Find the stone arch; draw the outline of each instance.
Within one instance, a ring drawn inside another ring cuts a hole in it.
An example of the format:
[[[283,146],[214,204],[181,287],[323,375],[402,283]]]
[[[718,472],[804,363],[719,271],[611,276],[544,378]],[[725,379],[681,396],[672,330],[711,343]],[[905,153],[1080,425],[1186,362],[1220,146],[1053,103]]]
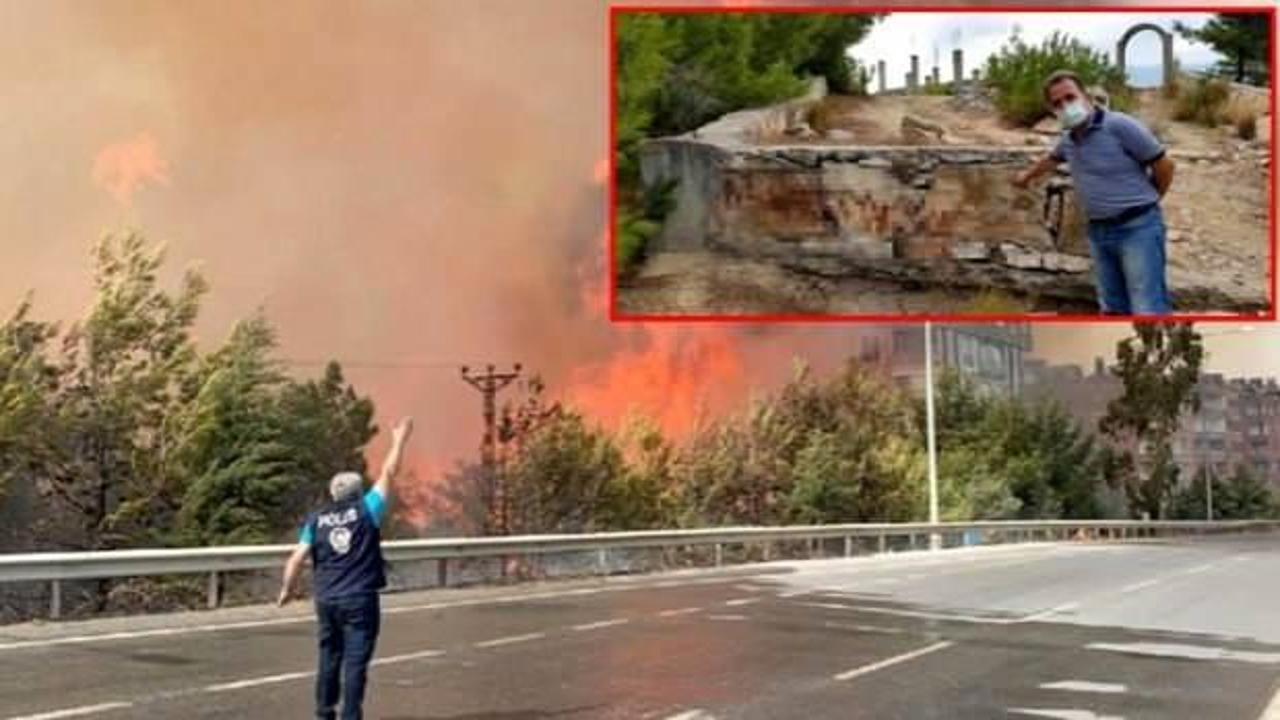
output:
[[[1140,23],[1129,28],[1121,37],[1117,45],[1117,65],[1123,77],[1127,77],[1126,62],[1126,54],[1127,46],[1133,36],[1140,32],[1151,30],[1157,33],[1161,39],[1162,51],[1162,71],[1163,83],[1165,87],[1172,86],[1175,82],[1174,74],[1173,37],[1172,33],[1154,24],[1148,23]]]

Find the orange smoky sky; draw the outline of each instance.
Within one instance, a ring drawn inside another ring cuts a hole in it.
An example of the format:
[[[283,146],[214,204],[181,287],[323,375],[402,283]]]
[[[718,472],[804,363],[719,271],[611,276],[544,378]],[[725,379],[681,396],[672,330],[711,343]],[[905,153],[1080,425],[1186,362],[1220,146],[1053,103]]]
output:
[[[849,326],[612,325],[608,321],[604,253],[607,165],[607,5],[597,0],[383,0],[377,3],[124,0],[108,3],[49,0],[0,4],[0,238],[0,310],[33,291],[39,317],[77,318],[90,301],[90,245],[106,231],[135,226],[168,249],[168,281],[196,263],[212,284],[197,331],[208,347],[224,340],[234,323],[261,307],[280,332],[281,353],[304,375],[319,372],[313,361],[344,360],[351,380],[376,401],[382,426],[409,412],[418,419],[412,467],[423,482],[475,448],[480,434],[480,397],[459,378],[458,364],[519,363],[542,376],[553,394],[573,400],[603,422],[613,423],[633,409],[651,412],[673,433],[687,432],[699,412],[721,413],[790,376],[796,355],[828,369],[855,349],[859,329]],[[384,444],[381,437],[370,450],[375,468]]]
[[[96,183],[108,192],[121,204],[129,205],[135,192],[143,186],[149,184],[168,185],[167,162],[161,156],[156,139],[150,133],[144,132],[134,138],[108,145],[99,152],[93,164],[93,177]]]

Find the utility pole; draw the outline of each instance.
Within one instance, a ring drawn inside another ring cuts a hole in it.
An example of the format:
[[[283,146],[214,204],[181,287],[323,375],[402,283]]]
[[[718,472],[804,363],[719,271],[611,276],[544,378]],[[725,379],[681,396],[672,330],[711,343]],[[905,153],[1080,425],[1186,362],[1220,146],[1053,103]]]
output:
[[[503,479],[498,476],[496,464],[496,397],[498,392],[519,377],[522,365],[515,363],[511,372],[496,372],[494,364],[486,365],[484,373],[472,373],[468,366],[461,366],[461,377],[481,393],[483,404],[484,434],[481,446],[481,463],[484,486],[488,494],[488,506],[486,510],[486,534],[508,534],[508,508]]]

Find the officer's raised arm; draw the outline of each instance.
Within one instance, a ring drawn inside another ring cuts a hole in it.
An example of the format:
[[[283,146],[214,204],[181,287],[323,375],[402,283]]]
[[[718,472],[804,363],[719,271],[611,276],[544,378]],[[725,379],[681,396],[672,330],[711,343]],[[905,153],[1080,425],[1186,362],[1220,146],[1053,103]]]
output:
[[[414,421],[409,416],[400,421],[393,431],[392,446],[386,457],[379,477],[375,484],[374,489],[385,499],[389,499],[391,484],[398,473],[402,462],[404,446],[412,431]]]

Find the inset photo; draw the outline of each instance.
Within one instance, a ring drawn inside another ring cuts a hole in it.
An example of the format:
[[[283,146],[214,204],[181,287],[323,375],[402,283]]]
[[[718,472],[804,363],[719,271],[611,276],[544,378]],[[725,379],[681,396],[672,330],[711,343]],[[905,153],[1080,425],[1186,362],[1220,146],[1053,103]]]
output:
[[[1275,319],[1274,8],[1225,8],[1216,13],[1116,7],[1073,11],[857,12],[846,9],[612,9],[612,220],[609,240],[612,319],[841,320],[992,320]]]

